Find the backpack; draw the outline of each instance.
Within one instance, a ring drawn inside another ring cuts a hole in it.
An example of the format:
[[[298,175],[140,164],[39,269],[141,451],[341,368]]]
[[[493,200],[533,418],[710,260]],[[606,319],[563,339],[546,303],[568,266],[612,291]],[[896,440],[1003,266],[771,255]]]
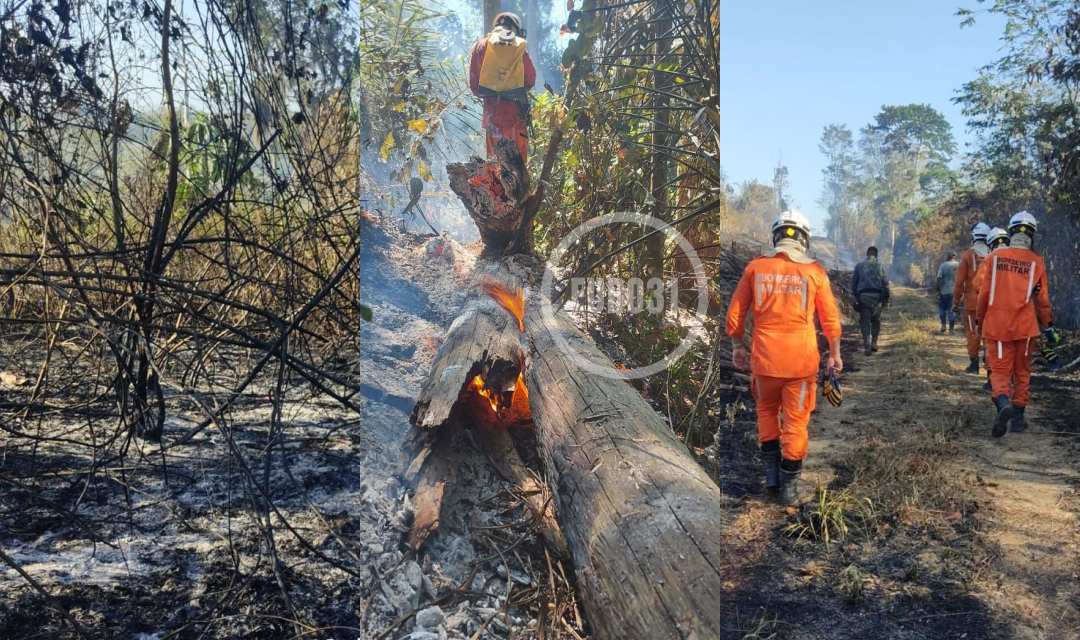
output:
[[[885,292],[887,281],[883,267],[879,262],[867,260],[861,263],[857,266],[858,284],[858,290],[856,294],[864,292]]]

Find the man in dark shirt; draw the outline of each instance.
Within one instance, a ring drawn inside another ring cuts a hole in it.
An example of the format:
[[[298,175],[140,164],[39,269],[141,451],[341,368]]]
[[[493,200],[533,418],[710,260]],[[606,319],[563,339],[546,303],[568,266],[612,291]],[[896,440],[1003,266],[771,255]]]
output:
[[[877,352],[881,325],[881,313],[883,308],[888,305],[890,297],[889,281],[884,268],[878,260],[878,249],[872,245],[867,251],[867,259],[857,265],[855,269],[852,284],[852,292],[856,300],[856,308],[860,314],[860,327],[864,343],[864,350],[866,355]]]

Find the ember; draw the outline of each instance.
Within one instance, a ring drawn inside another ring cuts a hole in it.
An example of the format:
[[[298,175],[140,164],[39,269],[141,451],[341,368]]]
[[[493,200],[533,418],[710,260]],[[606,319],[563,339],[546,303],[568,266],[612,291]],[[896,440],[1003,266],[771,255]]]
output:
[[[498,415],[499,406],[498,394],[492,390],[487,388],[481,375],[476,375],[470,383],[469,388],[481,397],[487,400],[492,410]]]
[[[483,399],[491,410],[497,423],[508,426],[526,423],[531,421],[528,391],[521,373],[511,388],[501,391],[487,387],[483,377],[479,374],[473,377],[468,386],[468,390],[479,398]]]

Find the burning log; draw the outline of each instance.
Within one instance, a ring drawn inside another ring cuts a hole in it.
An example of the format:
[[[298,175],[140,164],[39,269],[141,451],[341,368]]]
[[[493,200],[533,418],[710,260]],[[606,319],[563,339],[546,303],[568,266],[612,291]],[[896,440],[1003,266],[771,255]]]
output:
[[[451,325],[412,413],[414,458],[405,478],[416,487],[414,498],[414,521],[408,539],[408,545],[416,551],[439,526],[443,500],[453,484],[453,469],[445,465],[446,452],[461,446],[460,427],[471,426],[478,441],[503,477],[517,487],[552,552],[565,557],[566,544],[555,520],[554,501],[546,486],[531,475],[515,449],[507,429],[531,424],[528,393],[522,370],[526,359],[523,333],[524,299],[524,274],[535,267],[528,258],[485,264],[479,270],[463,312]]]
[[[463,311],[452,324],[436,356],[431,373],[422,388],[410,420],[419,429],[434,429],[446,423],[467,384],[479,385],[481,392],[502,394],[514,390],[525,359],[520,320],[523,297],[521,286],[520,267],[509,261],[505,264],[487,263],[479,269],[473,289]]]
[[[503,139],[496,146],[496,161],[486,161],[476,158],[467,163],[448,164],[447,171],[451,189],[458,195],[478,228],[485,247],[485,255],[496,256],[530,252],[531,233],[525,231],[531,227],[532,208],[526,205],[529,188],[529,177],[515,143]]]

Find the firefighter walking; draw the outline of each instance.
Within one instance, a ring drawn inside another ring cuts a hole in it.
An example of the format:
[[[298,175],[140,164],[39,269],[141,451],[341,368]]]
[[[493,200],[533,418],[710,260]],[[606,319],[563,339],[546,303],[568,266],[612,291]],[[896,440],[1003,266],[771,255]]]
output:
[[[979,222],[971,228],[971,247],[964,251],[959,261],[953,291],[953,304],[961,319],[966,337],[969,365],[965,372],[979,374],[979,358],[982,345],[976,319],[976,310],[978,301],[977,276],[980,267],[990,251],[987,240],[991,229],[986,223]]]
[[[1047,274],[1043,258],[1032,249],[1038,225],[1034,216],[1023,210],[1013,216],[1008,226],[1009,247],[995,250],[988,258],[978,285],[978,302],[976,314],[987,350],[993,399],[997,412],[992,431],[993,437],[1001,437],[1009,430],[1020,432],[1026,430],[1025,411],[1030,399],[1031,364],[1034,351],[1033,342],[1042,332],[1048,343],[1054,344],[1060,341],[1054,328]]]
[[[527,163],[528,149],[528,133],[529,91],[536,83],[536,70],[528,52],[520,18],[513,13],[500,13],[494,20],[491,32],[478,40],[473,46],[470,53],[469,79],[471,91],[483,100],[482,126],[485,132],[488,159],[494,158],[495,144],[501,139],[512,140],[517,146],[523,161]]]
[[[766,488],[786,504],[796,504],[799,497],[798,483],[808,448],[808,428],[811,415],[816,406],[816,391],[820,360],[815,322],[816,315],[829,345],[828,369],[835,374],[844,369],[840,350],[841,320],[826,270],[809,255],[810,223],[800,212],[790,211],[781,215],[772,226],[774,250],[770,255],[759,257],[748,264],[731,299],[727,315],[726,331],[733,341],[733,364],[740,369],[746,369],[748,355],[742,339],[748,317],[753,316],[753,332],[749,363],[752,379],[752,391],[756,402],[758,437],[764,463]]]

